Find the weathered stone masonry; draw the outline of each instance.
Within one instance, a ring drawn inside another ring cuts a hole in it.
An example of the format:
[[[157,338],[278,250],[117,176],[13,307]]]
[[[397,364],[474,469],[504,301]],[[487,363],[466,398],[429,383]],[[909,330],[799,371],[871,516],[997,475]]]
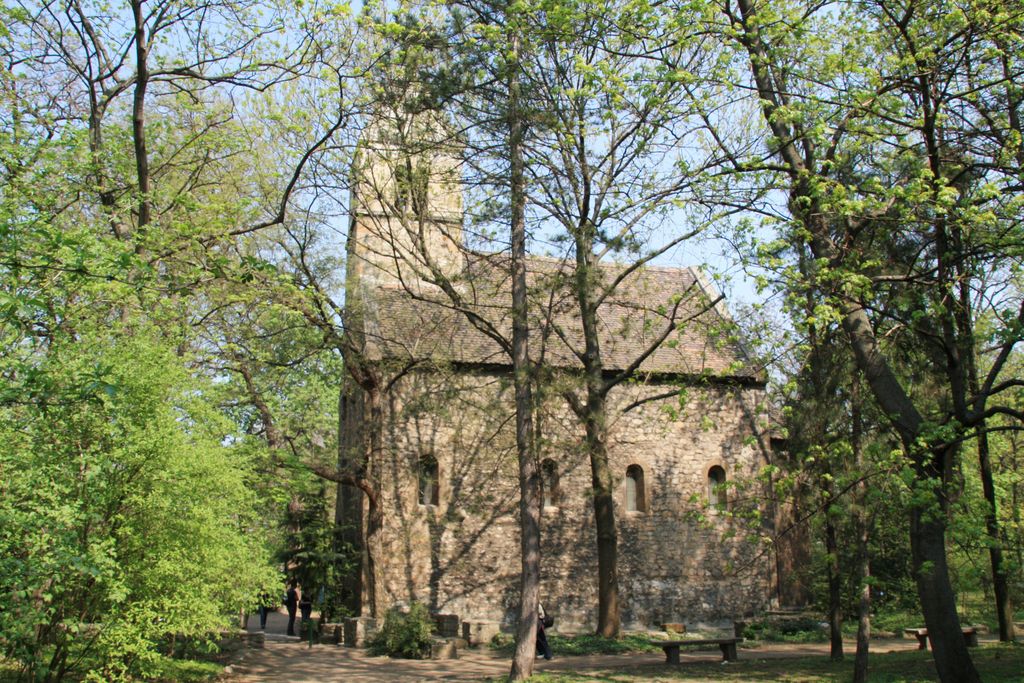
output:
[[[461,203],[454,152],[433,148],[434,161],[415,166],[443,176],[429,179],[413,222],[396,198],[398,182],[391,168],[398,154],[382,122],[371,130],[361,152],[367,172],[356,180],[348,252],[348,330],[358,342],[358,362],[373,370],[379,421],[372,420],[365,388],[346,376],[341,466],[362,469],[374,441],[380,446],[362,472],[375,492],[380,528],[376,531],[367,495],[350,486],[339,487],[338,515],[365,550],[360,576],[353,580],[353,605],[367,616],[381,616],[387,608],[423,601],[435,612],[457,615],[466,621],[493,620],[509,625],[515,612],[520,562],[516,509],[518,493],[510,364],[506,354],[451,307],[448,298],[423,278],[431,266],[454,278],[469,303],[507,332],[508,290],[502,256],[461,251]],[[617,478],[616,501],[622,617],[625,627],[729,620],[766,607],[773,593],[773,565],[733,515],[757,500],[756,488],[743,493],[730,489],[724,509],[710,502],[709,471],[718,466],[730,483],[752,480],[768,459],[764,377],[750,368],[738,343],[720,334],[728,315],[717,305],[684,326],[641,365],[637,383],[621,383],[609,397],[609,457]],[[590,629],[596,624],[597,563],[589,461],[583,449],[583,426],[554,389],[546,394],[538,418],[544,466],[557,475],[557,489],[542,518],[542,592],[561,629]],[[667,321],[665,309],[683,296],[693,312],[715,297],[697,270],[649,267],[631,275],[601,307],[602,350],[609,373],[625,367]],[[572,387],[579,364],[570,351],[550,338],[544,352],[553,381]],[[569,338],[580,335],[571,304],[536,313],[536,326],[555,321]],[[541,289],[566,267],[558,260],[533,258],[528,266],[530,281]],[[617,270],[605,265],[600,276],[610,282]],[[677,395],[643,402],[672,391]]]
[[[518,528],[515,515],[518,494],[509,377],[495,372],[454,372],[450,370],[414,373],[399,382],[387,404],[386,434],[387,456],[378,468],[382,508],[387,511],[378,566],[381,595],[386,605],[406,605],[415,600],[427,603],[434,612],[457,614],[465,620],[490,620],[509,623],[514,613],[519,567]],[[763,389],[759,386],[717,383],[692,393],[691,403],[676,417],[664,409],[677,399],[646,403],[623,415],[619,409],[643,396],[661,393],[665,386],[628,387],[613,394],[609,436],[611,463],[619,478],[617,505],[623,622],[629,628],[672,622],[712,622],[738,617],[764,607],[771,592],[770,563],[756,558],[760,549],[727,514],[708,504],[708,469],[718,464],[731,480],[753,478],[764,461],[759,429]],[[596,543],[591,502],[589,463],[581,449],[582,429],[560,399],[551,399],[543,415],[544,456],[557,466],[558,490],[553,506],[544,508],[542,527],[542,582],[547,604],[558,614],[561,628],[586,629],[596,623]],[[629,512],[624,509],[624,477],[630,464],[643,467],[645,511]],[[438,505],[425,505],[420,501],[419,462],[426,456],[437,458],[439,478]]]

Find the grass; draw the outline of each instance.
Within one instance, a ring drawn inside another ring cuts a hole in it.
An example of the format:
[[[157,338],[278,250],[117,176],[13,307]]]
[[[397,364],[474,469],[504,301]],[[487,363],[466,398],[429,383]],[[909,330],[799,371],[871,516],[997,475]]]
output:
[[[161,662],[158,676],[152,680],[162,683],[201,683],[214,680],[224,671],[224,665],[215,662],[177,659],[166,659]]]
[[[649,635],[637,633],[623,635],[617,638],[607,638],[593,634],[566,635],[548,634],[548,640],[553,650],[561,656],[578,656],[602,654],[619,654],[641,652],[661,652],[660,648],[652,643]],[[501,634],[491,641],[490,647],[505,655],[511,656],[514,649],[514,641],[511,635]]]
[[[824,657],[773,659],[755,659],[748,653],[735,663],[692,662],[670,667],[663,664],[632,667],[628,670],[616,669],[578,673],[540,674],[530,679],[532,683],[591,683],[598,681],[609,683],[668,682],[697,683],[701,681],[775,681],[783,683],[837,683],[852,680],[853,658],[834,664]],[[907,651],[871,655],[868,680],[872,683],[931,683],[937,679],[930,652]],[[997,644],[972,650],[972,657],[986,683],[1024,683],[1024,645]]]

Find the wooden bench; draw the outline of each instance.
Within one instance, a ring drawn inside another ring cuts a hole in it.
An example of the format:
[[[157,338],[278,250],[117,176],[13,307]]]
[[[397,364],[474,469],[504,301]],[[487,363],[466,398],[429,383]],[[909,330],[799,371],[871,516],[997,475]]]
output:
[[[742,638],[732,637],[734,638],[704,639],[694,639],[667,641],[656,640],[650,642],[661,647],[666,655],[666,664],[680,664],[680,646],[704,646],[717,645],[723,653],[723,661],[733,662],[737,660],[737,643],[742,641]]]
[[[918,650],[925,650],[928,646],[928,632],[927,628],[907,628],[903,630],[906,635],[912,635],[916,637],[919,643]],[[964,627],[961,629],[965,643],[969,647],[974,647],[978,646],[977,630],[973,627]]]

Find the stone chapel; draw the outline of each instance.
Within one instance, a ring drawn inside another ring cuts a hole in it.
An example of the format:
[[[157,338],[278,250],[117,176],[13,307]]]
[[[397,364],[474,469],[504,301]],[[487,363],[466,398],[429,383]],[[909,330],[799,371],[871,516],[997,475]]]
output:
[[[358,474],[362,486],[340,485],[336,515],[363,556],[352,582],[351,607],[365,616],[381,617],[388,608],[423,601],[432,612],[511,626],[516,609],[520,562],[517,517],[518,486],[510,356],[491,333],[510,336],[507,254],[465,248],[461,153],[438,118],[380,115],[363,134],[357,157],[347,249],[346,330],[353,342],[341,405],[343,466]],[[728,315],[709,282],[693,268],[646,267],[626,276],[600,308],[602,350],[609,373],[625,369],[668,323],[679,328],[609,395],[609,456],[617,479],[618,576],[623,627],[654,627],[665,622],[720,623],[764,609],[781,595],[776,555],[751,538],[750,521],[740,514],[761,504],[755,477],[770,458],[765,376],[751,364],[728,326]],[[536,292],[531,317],[531,355],[545,370],[537,421],[543,482],[541,588],[545,607],[557,616],[560,629],[593,630],[597,611],[597,554],[589,459],[583,448],[583,427],[562,397],[578,383],[578,360],[568,345],[582,338],[573,302],[561,283],[570,265],[556,258],[530,258],[527,277]],[[606,284],[622,274],[622,266],[608,262],[600,274]],[[684,302],[672,320],[667,312],[678,299]]]

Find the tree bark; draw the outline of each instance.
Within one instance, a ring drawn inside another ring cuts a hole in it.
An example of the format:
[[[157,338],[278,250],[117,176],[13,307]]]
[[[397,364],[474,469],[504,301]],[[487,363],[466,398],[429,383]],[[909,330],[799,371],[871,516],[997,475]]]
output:
[[[604,398],[599,395],[588,401],[588,414],[586,422],[586,440],[591,462],[594,507],[598,557],[598,615],[597,634],[609,638],[615,638],[620,632],[620,618],[617,573],[617,536],[613,494],[613,476],[608,462]]]
[[[139,198],[138,203],[138,227],[143,228],[151,222],[150,176],[145,133],[145,100],[149,77],[147,60],[148,52],[147,38],[142,10],[143,0],[132,0],[135,34],[136,74],[132,113],[133,137]]]
[[[835,523],[831,511],[825,510],[825,536],[826,550],[828,554],[827,577],[829,600],[830,655],[831,661],[842,661],[844,657],[842,634],[841,578],[839,562],[839,553]]]
[[[514,18],[508,13],[506,17],[510,49],[508,84],[508,138],[510,165],[512,300],[512,352],[516,413],[516,442],[519,472],[520,500],[521,580],[516,645],[509,680],[524,680],[532,675],[536,653],[536,640],[540,594],[540,484],[534,452],[535,446],[533,416],[532,375],[529,354],[528,296],[526,274],[525,185],[523,153],[524,131],[522,115],[519,109],[520,89],[519,59],[520,39]]]
[[[924,488],[933,488],[935,500],[931,504],[917,495],[910,511],[910,533],[913,569],[920,602],[933,647],[937,672],[942,683],[976,683],[980,680],[962,636],[946,559],[945,535],[946,519],[941,489],[955,447],[943,445],[937,453],[926,452],[918,442],[923,426],[923,420],[881,354],[866,314],[860,306],[850,303],[844,309],[843,325],[849,336],[858,366],[864,374],[876,400],[901,436],[906,454],[914,466],[917,484]]]
[[[944,683],[980,683],[980,678],[967,651],[955,605],[955,595],[949,582],[945,543],[945,505],[940,505],[941,510],[919,504],[911,508],[911,546],[914,572],[921,605],[933,650],[933,654],[940,680]]]
[[[870,570],[870,559],[867,551],[868,537],[868,526],[862,520],[858,522],[860,527],[859,550],[859,564],[860,596],[858,606],[858,627],[856,639],[856,648],[853,679],[854,683],[865,683],[867,679],[871,628],[870,615],[871,601]]]
[[[593,277],[591,226],[585,224],[580,226],[576,239],[575,289],[582,324],[585,347],[583,358],[586,387],[586,401],[580,414],[585,426],[587,448],[591,466],[598,559],[598,614],[597,635],[612,638],[619,634],[620,622],[617,569],[617,536],[613,492],[613,478],[608,459],[607,444],[607,408],[604,369],[600,348],[596,298],[593,291],[595,284]]]
[[[871,600],[869,539],[870,541],[870,523],[867,505],[868,487],[866,481],[862,475],[856,487],[856,506],[854,518],[857,531],[857,550],[859,573],[860,596],[858,606],[858,624],[853,679],[854,683],[865,683],[867,679],[871,628],[870,616]],[[855,470],[863,475],[866,469],[862,444],[863,424],[862,420],[860,383],[858,378],[854,377],[851,386],[851,441]]]
[[[979,431],[977,447],[981,477],[986,504],[985,518],[997,615],[999,626],[999,639],[1003,642],[1015,642],[1015,625],[1013,619],[1013,611],[1004,559],[997,514],[996,497],[990,455],[988,435],[983,422]]]

